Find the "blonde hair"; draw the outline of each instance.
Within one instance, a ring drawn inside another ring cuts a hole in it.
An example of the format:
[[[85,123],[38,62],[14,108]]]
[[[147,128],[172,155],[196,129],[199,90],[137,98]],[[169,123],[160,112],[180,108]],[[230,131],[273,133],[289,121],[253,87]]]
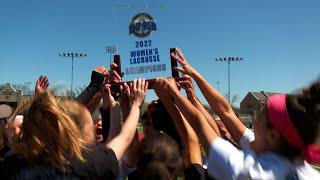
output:
[[[85,148],[83,139],[81,137],[81,132],[73,119],[61,105],[51,92],[47,92],[37,96],[24,114],[24,121],[21,128],[23,133],[22,137],[16,147],[17,151],[28,161],[33,164],[40,156],[44,155],[48,157],[53,167],[63,170],[70,164],[69,159],[72,157],[84,161],[82,152]]]
[[[32,97],[30,97],[26,99],[19,104],[15,110],[8,119],[9,122],[8,123],[12,121],[16,118],[17,115],[22,115],[28,108],[35,98],[33,95]]]
[[[81,132],[81,136],[82,136],[84,140],[88,141],[88,143],[93,143],[89,141],[93,141],[95,136],[94,127],[92,119],[91,118],[88,122],[88,119],[85,119],[84,114],[85,111],[89,112],[86,107],[76,101],[70,100],[60,100],[59,104],[62,106],[65,111],[69,114],[76,124],[80,130]]]

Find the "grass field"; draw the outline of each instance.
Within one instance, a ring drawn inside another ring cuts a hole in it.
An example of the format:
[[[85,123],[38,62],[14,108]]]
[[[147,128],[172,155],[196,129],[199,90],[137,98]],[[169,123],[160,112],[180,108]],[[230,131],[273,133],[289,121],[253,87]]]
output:
[[[314,165],[313,167],[319,171],[320,171],[320,165]]]
[[[142,133],[143,131],[143,127],[139,126],[137,128],[138,133]]]

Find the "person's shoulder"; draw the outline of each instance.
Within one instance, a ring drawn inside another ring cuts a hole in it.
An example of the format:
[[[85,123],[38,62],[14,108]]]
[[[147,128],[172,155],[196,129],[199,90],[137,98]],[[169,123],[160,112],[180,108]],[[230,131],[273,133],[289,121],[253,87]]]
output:
[[[80,175],[81,176],[92,176],[99,179],[99,178],[114,179],[118,176],[119,172],[119,164],[115,154],[113,150],[111,149],[106,148],[105,144],[101,142],[101,144],[96,145],[90,149],[89,149],[84,153],[85,159],[84,163],[83,161],[76,160],[72,162],[72,166],[76,173]]]
[[[303,165],[297,166],[296,168],[296,172],[298,179],[320,179],[320,172],[318,171],[309,164],[306,162],[304,162]]]
[[[103,144],[99,146],[98,147],[95,151],[94,156],[94,165],[96,169],[99,169],[98,172],[102,172],[109,177],[114,178],[119,175],[119,164],[116,156],[113,150],[108,148]]]
[[[285,179],[287,175],[291,173],[293,168],[293,166],[288,159],[285,158],[277,154],[273,153],[264,153],[260,155],[258,155],[252,152],[248,151],[246,151],[244,157],[245,157],[243,163],[244,168],[242,172],[240,172],[239,177],[249,177],[252,179]]]
[[[288,171],[288,170],[293,168],[293,164],[286,158],[278,154],[269,152],[268,153],[264,153],[260,155],[257,155],[257,158],[260,163],[264,169],[268,169],[269,168],[274,169],[278,171]]]
[[[59,170],[52,167],[52,166],[49,162],[44,159],[40,159],[34,164],[30,164],[19,155],[17,154],[11,154],[13,155],[7,157],[4,162],[1,163],[0,172],[2,178],[5,179],[28,179],[26,178],[33,179],[45,179],[49,178],[56,179],[61,179],[70,178],[77,179],[77,177],[72,170],[68,168],[64,171]]]

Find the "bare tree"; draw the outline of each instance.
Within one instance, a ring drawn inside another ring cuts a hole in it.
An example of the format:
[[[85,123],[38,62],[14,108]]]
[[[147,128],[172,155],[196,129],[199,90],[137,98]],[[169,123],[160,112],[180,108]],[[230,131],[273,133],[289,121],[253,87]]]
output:
[[[231,106],[234,107],[236,106],[234,106],[235,104],[239,99],[239,95],[232,95],[230,99],[231,102],[230,103]],[[228,94],[225,94],[224,96],[227,100],[228,98]]]

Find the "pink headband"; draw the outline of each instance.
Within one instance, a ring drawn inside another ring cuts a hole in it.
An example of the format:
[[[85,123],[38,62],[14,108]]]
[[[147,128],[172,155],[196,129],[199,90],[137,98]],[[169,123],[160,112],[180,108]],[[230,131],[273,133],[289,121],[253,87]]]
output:
[[[297,131],[293,125],[287,111],[286,104],[286,95],[284,94],[278,94],[268,98],[267,103],[267,108],[269,119],[274,127],[278,130],[279,130],[282,135],[289,144],[294,147],[300,149],[304,146],[304,144]]]
[[[312,145],[308,145],[306,146],[300,136],[296,129],[292,123],[292,122],[287,111],[286,104],[286,95],[284,94],[277,94],[267,99],[267,111],[269,119],[272,125],[278,130],[279,130],[282,135],[289,144],[290,145],[295,148],[300,149],[301,149],[301,154],[305,160],[306,160],[310,163],[315,163],[320,162],[320,149],[318,146]]]

